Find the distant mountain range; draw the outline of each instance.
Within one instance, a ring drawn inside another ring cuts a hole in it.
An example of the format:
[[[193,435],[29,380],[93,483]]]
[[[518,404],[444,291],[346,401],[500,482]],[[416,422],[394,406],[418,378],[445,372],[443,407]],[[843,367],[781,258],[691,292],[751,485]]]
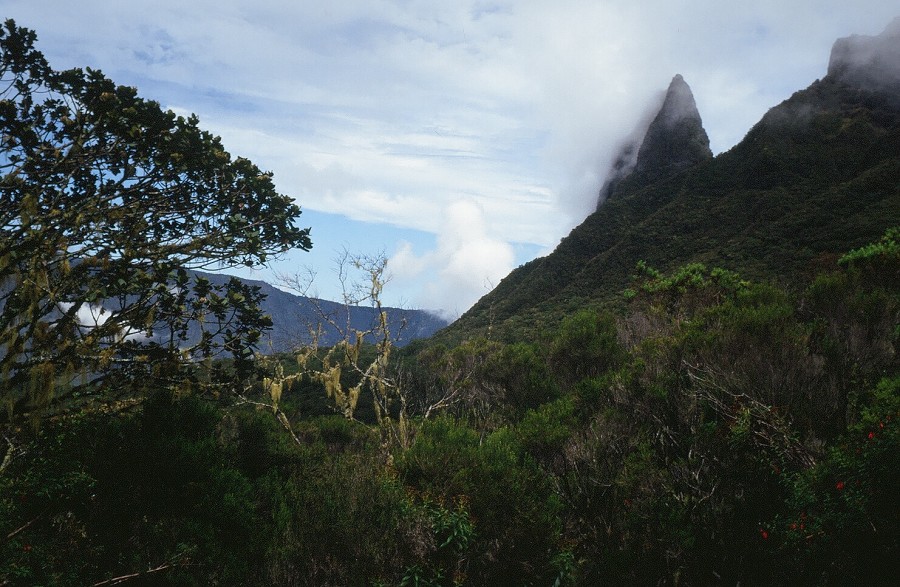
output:
[[[487,334],[509,338],[538,337],[544,326],[581,307],[619,305],[639,259],[664,272],[693,261],[726,268],[753,279],[773,280],[788,287],[802,287],[811,274],[833,265],[838,255],[878,239],[891,226],[900,225],[900,17],[878,36],[852,36],[835,42],[826,76],[770,110],[733,149],[714,157],[688,84],[676,75],[655,118],[621,149],[599,194],[597,210],[563,240],[552,254],[520,266],[438,337],[453,340]]]
[[[322,346],[332,346],[342,338],[342,332],[328,322],[332,321],[343,330],[367,331],[380,321],[378,311],[372,306],[347,306],[341,303],[296,295],[277,288],[266,282],[240,278],[246,284],[258,287],[266,297],[261,304],[261,310],[272,318],[273,327],[265,336],[258,350],[264,353],[277,353],[288,352],[312,341],[312,331],[322,328],[318,343]],[[427,311],[385,307],[388,318],[388,329],[392,339],[397,346],[404,346],[414,340],[428,337],[447,325],[447,321]],[[216,273],[194,272],[209,280],[214,285],[221,285],[232,279],[230,275]],[[191,335],[199,336],[199,331]]]

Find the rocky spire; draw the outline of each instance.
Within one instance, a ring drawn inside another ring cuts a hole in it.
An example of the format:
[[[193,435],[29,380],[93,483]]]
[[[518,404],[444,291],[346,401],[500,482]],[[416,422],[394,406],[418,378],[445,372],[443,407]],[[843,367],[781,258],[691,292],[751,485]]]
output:
[[[896,17],[880,35],[875,36],[855,35],[839,39],[833,44],[828,69],[828,77],[853,86],[872,91],[886,91],[892,93],[900,93],[900,17]]]
[[[664,102],[658,114],[650,125],[639,150],[634,172],[643,174],[651,181],[675,173],[693,165],[698,162],[712,157],[707,134],[704,129],[691,89],[680,75],[676,75],[669,86]]]
[[[705,131],[690,88],[681,75],[676,75],[669,85],[663,104],[641,139],[626,144],[615,159],[600,194],[598,207],[612,194],[619,183],[633,173],[638,174],[648,183],[676,173],[713,156],[709,146],[709,139]]]

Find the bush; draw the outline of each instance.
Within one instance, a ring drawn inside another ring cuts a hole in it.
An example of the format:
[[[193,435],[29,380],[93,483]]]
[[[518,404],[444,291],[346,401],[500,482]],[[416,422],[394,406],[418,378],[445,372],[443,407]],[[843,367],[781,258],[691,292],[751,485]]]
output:
[[[772,521],[773,555],[783,557],[782,570],[810,583],[855,584],[891,584],[900,572],[900,513],[897,508],[897,489],[900,485],[900,378],[883,379],[872,394],[870,403],[862,410],[860,419],[815,467],[789,478],[791,492],[786,513]]]
[[[252,583],[258,574],[260,524],[253,506],[253,489],[250,480],[230,464],[218,443],[216,428],[219,417],[215,409],[194,398],[173,402],[169,394],[159,393],[148,400],[142,412],[130,416],[84,415],[50,424],[29,444],[26,455],[2,476],[5,491],[28,492],[24,500],[4,500],[3,527],[16,528],[28,524],[5,548],[6,567],[0,567],[0,576],[19,577],[27,583],[91,584],[100,580],[159,568],[157,579],[176,585]]]
[[[463,503],[473,522],[475,537],[465,552],[466,563],[461,567],[464,575],[477,579],[480,584],[548,584],[555,575],[554,558],[559,549],[559,508],[548,479],[530,459],[526,458],[510,432],[504,428],[482,439],[475,430],[447,418],[441,418],[423,425],[414,445],[397,461],[400,478],[418,494],[451,510]]]
[[[565,385],[572,385],[585,378],[596,377],[608,371],[618,368],[625,360],[625,352],[619,343],[615,321],[610,314],[600,314],[591,310],[582,310],[564,319],[551,345],[549,361],[553,374]]]

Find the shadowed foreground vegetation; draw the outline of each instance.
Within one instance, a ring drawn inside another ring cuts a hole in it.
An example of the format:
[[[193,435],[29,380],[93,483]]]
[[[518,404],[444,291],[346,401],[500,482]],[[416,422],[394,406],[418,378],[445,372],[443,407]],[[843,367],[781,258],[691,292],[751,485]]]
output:
[[[401,383],[393,406],[376,421],[370,392],[362,392],[353,420],[337,415],[319,380],[297,376],[284,385],[277,405],[291,431],[271,411],[271,396],[260,384],[247,400],[158,389],[142,402],[118,411],[83,410],[14,431],[0,473],[0,579],[4,584],[347,585],[884,584],[897,576],[900,553],[900,374],[897,362],[900,256],[895,229],[876,244],[851,252],[797,295],[720,270],[691,264],[665,276],[641,263],[621,314],[578,311],[538,340],[508,344],[480,338],[451,348],[421,345],[391,359],[390,375]],[[283,374],[296,371],[296,362],[285,358]]]

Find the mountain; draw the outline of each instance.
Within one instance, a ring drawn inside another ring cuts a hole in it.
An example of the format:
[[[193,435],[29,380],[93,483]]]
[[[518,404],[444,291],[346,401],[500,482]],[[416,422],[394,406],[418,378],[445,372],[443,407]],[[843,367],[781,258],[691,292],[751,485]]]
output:
[[[367,331],[378,325],[380,318],[378,311],[372,306],[348,306],[337,302],[296,295],[277,288],[263,281],[238,278],[245,284],[259,288],[265,298],[260,305],[263,312],[272,318],[273,326],[258,346],[261,353],[285,353],[312,342],[312,334],[321,326],[318,343],[322,347],[332,346],[343,338],[342,331]],[[417,339],[427,338],[448,324],[445,320],[426,311],[384,307],[388,320],[388,330],[394,344],[401,347]],[[233,277],[225,274],[194,271],[191,278],[204,277],[214,286],[224,285]],[[188,342],[196,342],[200,338],[200,326],[193,322],[188,329]]]
[[[666,124],[665,104],[642,140],[632,172],[620,174],[602,205],[560,243],[554,252],[518,268],[439,336],[453,340],[490,332],[498,336],[538,337],[544,323],[556,320],[578,308],[619,303],[639,259],[664,272],[693,261],[723,267],[753,279],[774,280],[786,286],[799,286],[815,271],[832,265],[837,255],[876,240],[889,226],[900,225],[900,58],[900,18],[877,37],[851,37],[835,42],[827,75],[768,111],[737,146],[713,158],[704,155],[708,146],[699,116],[689,109],[683,124]],[[693,105],[686,83],[676,76],[666,102]]]
[[[342,333],[328,323],[329,319],[343,329],[366,331],[378,324],[380,319],[378,311],[372,306],[346,306],[342,303],[297,295],[281,290],[263,281],[240,279],[246,284],[258,287],[266,297],[261,304],[262,312],[272,317],[273,327],[260,347],[261,352],[288,352],[300,345],[311,343],[310,329],[315,330],[321,325],[322,331],[319,340],[320,346],[330,346],[342,339]],[[445,320],[427,311],[385,307],[388,318],[388,329],[396,345],[404,346],[414,340],[428,337],[448,324]],[[197,272],[215,285],[225,284],[232,276]]]
[[[849,85],[872,91],[882,91],[900,100],[900,17],[896,17],[880,36],[872,36],[854,35],[838,40],[833,47],[828,68],[828,77]]]
[[[638,131],[639,140],[627,142],[614,161],[598,199],[598,208],[612,195],[623,180],[633,174],[641,177],[645,184],[679,172],[713,156],[709,146],[709,139],[705,130],[691,90],[681,75],[676,75],[670,83],[661,106],[652,121],[643,133]]]

